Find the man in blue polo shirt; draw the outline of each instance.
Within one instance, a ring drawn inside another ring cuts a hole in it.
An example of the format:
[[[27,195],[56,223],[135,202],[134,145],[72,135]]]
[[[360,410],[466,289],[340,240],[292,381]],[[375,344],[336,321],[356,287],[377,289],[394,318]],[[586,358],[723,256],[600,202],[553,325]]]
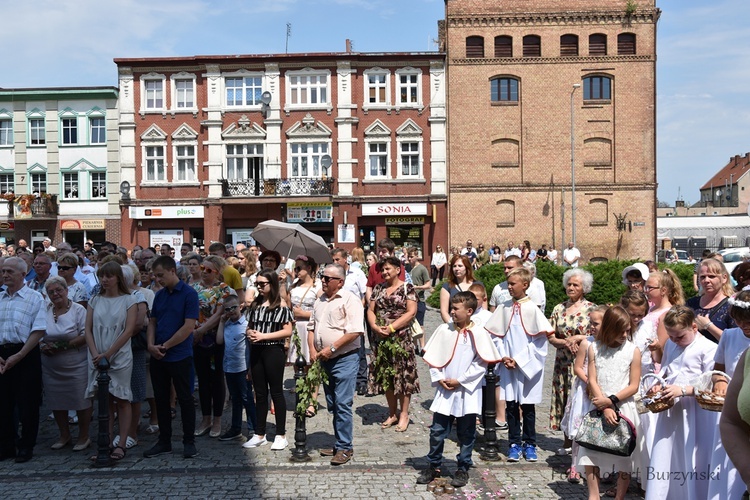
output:
[[[172,428],[170,402],[170,386],[174,385],[178,401],[180,405],[183,430],[184,458],[194,458],[198,453],[195,444],[195,412],[191,390],[191,370],[193,362],[193,333],[199,314],[199,302],[197,292],[191,287],[180,280],[176,273],[176,265],[174,259],[169,256],[162,256],[156,259],[152,267],[152,272],[156,280],[163,288],[155,294],[147,335],[148,349],[151,355],[150,370],[156,406],[159,429],[159,438],[157,443],[144,453],[144,457],[149,458],[172,452]]]

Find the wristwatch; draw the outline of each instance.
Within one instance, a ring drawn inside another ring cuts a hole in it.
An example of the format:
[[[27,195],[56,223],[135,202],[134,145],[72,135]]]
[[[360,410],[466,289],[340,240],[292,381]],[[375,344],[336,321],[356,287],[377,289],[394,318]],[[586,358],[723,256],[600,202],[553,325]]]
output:
[[[337,349],[336,348],[334,345],[335,344],[331,344],[329,348],[331,352],[331,353],[335,353]]]

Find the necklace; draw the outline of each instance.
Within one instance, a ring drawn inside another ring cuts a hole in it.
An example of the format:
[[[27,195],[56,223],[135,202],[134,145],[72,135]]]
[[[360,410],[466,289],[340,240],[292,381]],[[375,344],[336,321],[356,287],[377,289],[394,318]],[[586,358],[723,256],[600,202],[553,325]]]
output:
[[[58,312],[54,307],[53,310],[53,317],[56,324],[58,321],[59,316],[61,316],[65,314],[70,308],[72,304],[70,299],[68,299],[67,303],[64,309],[59,314]]]

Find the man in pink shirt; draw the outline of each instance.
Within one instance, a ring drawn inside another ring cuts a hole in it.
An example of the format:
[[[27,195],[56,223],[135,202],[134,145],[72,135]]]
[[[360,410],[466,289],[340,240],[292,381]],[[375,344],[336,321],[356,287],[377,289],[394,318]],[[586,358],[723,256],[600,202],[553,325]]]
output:
[[[326,267],[321,278],[323,293],[315,303],[312,315],[308,324],[308,339],[311,361],[320,359],[322,367],[328,375],[329,384],[324,386],[328,411],[332,413],[334,433],[336,440],[334,448],[320,450],[321,456],[331,456],[331,465],[343,465],[353,457],[353,403],[357,373],[359,365],[358,351],[362,340],[364,317],[361,299],[350,292],[343,289],[346,274],[343,268],[335,263]]]

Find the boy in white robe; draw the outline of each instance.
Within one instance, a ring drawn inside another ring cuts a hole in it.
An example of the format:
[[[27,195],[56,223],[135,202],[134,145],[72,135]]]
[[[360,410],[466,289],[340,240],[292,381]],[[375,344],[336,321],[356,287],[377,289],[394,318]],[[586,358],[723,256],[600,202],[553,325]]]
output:
[[[456,487],[466,486],[468,479],[468,471],[472,464],[471,456],[475,440],[476,420],[482,409],[482,383],[488,364],[498,362],[501,357],[488,333],[481,328],[476,328],[470,319],[477,306],[476,298],[472,292],[459,292],[451,299],[450,312],[453,322],[439,326],[426,345],[423,359],[429,364],[432,384],[436,387],[436,393],[430,409],[433,413],[433,421],[430,432],[430,450],[427,456],[430,463],[428,468],[420,473],[416,484],[427,484],[441,475],[444,444],[451,430],[453,416],[455,419],[460,451],[456,458],[458,467],[451,484]]]
[[[503,359],[498,365],[498,372],[506,403],[506,416],[509,428],[509,446],[508,462],[519,462],[521,455],[528,461],[533,462],[537,461],[535,421],[535,405],[542,402],[544,367],[548,347],[547,334],[554,331],[541,310],[525,295],[531,280],[531,274],[526,268],[516,268],[508,274],[508,289],[512,299],[499,305],[485,325],[488,332],[503,339],[499,350]],[[523,414],[523,436],[521,432],[520,410]]]

